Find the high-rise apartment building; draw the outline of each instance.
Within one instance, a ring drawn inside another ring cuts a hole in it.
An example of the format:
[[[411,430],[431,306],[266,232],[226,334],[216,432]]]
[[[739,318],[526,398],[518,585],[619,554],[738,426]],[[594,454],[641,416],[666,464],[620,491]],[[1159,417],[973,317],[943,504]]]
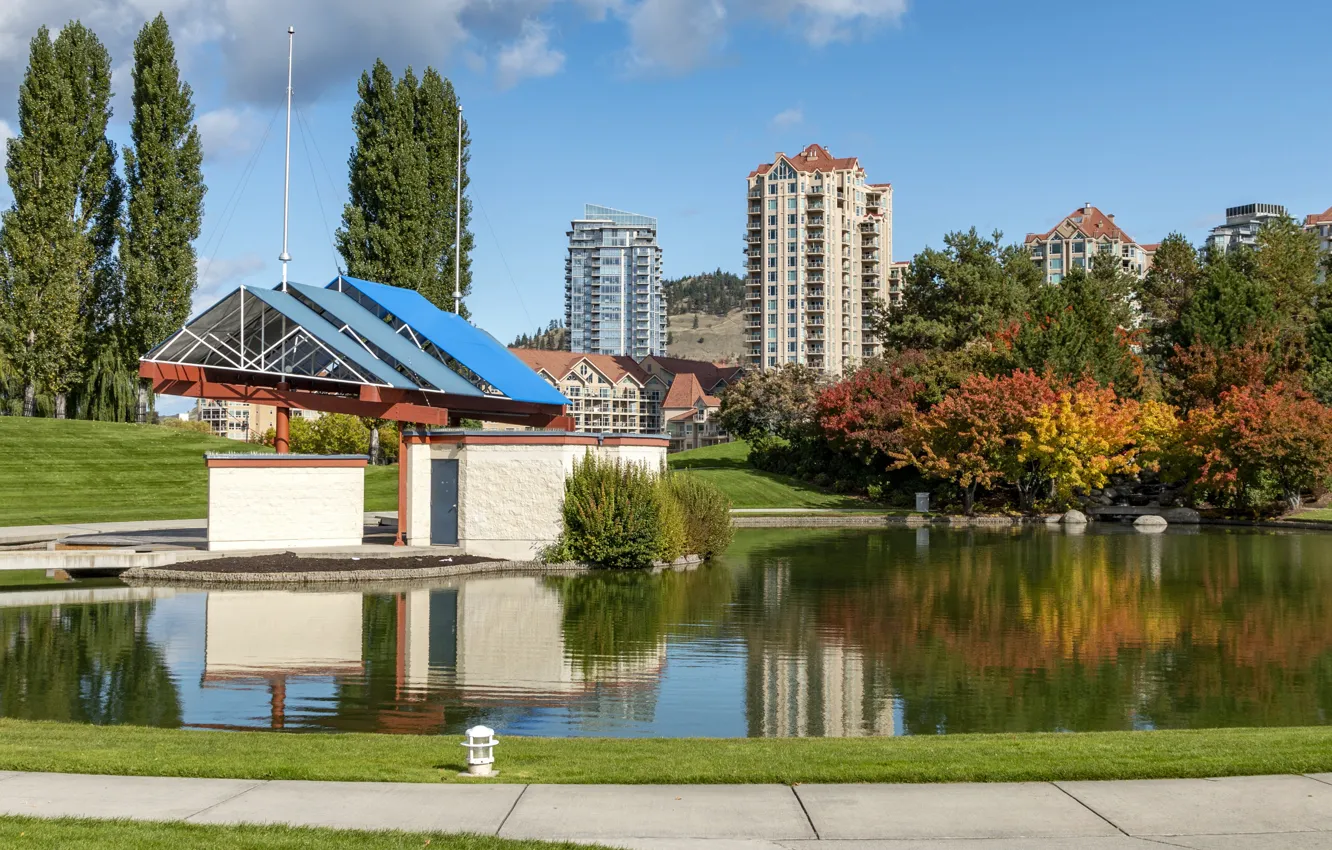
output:
[[[1270,220],[1286,217],[1287,212],[1283,205],[1252,203],[1226,208],[1226,223],[1214,227],[1209,234],[1206,242],[1208,249],[1222,253],[1240,245],[1255,246],[1258,233],[1263,224]]]
[[[856,157],[836,158],[816,143],[793,156],[777,153],[773,162],[762,164],[748,176],[748,224],[745,238],[748,263],[746,322],[747,366],[767,369],[795,362],[832,375],[840,375],[881,351],[867,325],[874,304],[883,302],[887,272],[892,256],[892,185],[870,184]]]
[[[1139,244],[1117,225],[1112,214],[1105,214],[1089,203],[1067,216],[1055,227],[1043,233],[1028,233],[1024,242],[1037,266],[1043,271],[1047,282],[1059,283],[1068,272],[1075,268],[1090,269],[1092,258],[1101,254],[1108,254],[1119,259],[1122,270],[1139,278],[1145,276],[1159,243]]]
[[[583,218],[572,222],[566,264],[565,316],[572,352],[637,357],[666,354],[666,307],[662,292],[662,251],[657,242],[657,219],[601,206],[587,204]]]

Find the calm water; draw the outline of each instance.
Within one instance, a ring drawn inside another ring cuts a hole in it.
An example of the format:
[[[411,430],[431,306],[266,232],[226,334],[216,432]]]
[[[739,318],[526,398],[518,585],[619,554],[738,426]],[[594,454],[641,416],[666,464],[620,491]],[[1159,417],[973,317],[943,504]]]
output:
[[[504,734],[644,736],[821,736],[1323,724],[1332,705],[1332,535],[1211,530],[1147,536],[1120,529],[1073,535],[1057,530],[754,530],[741,532],[726,557],[687,574],[480,578],[346,592],[83,588],[0,592],[0,714],[16,717],[164,726],[451,733],[483,720]]]

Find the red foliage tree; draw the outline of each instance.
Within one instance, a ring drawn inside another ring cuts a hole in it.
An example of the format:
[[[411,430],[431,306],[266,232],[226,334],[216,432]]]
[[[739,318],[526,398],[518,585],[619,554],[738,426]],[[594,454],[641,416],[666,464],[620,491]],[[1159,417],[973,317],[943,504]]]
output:
[[[917,411],[917,399],[924,388],[920,382],[904,376],[897,368],[863,368],[819,393],[816,405],[816,420],[825,437],[836,447],[847,450],[867,463],[901,449],[902,428]]]
[[[1048,379],[1028,370],[1018,370],[1009,375],[991,378],[980,374],[970,377],[926,413],[913,417],[894,455],[902,465],[913,464],[926,475],[955,483],[962,492],[966,513],[972,512],[977,488],[988,489],[1005,480],[1015,486],[1025,508],[1034,503],[1040,469],[1022,458],[1023,438],[1030,420],[1059,397],[1056,389]]]
[[[1219,405],[1196,408],[1191,412],[1183,427],[1185,446],[1197,466],[1196,488],[1218,504],[1260,511],[1279,496],[1292,511],[1301,505],[1304,491],[1322,492],[1332,476],[1332,410],[1292,383],[1279,382],[1270,386],[1254,385],[1236,386],[1222,393]]]

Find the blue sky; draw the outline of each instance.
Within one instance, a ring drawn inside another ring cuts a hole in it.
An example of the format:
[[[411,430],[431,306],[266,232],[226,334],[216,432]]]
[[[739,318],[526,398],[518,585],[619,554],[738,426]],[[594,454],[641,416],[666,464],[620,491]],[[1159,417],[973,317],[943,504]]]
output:
[[[279,280],[283,95],[287,24],[295,25],[298,119],[292,123],[292,279],[320,283],[336,273],[332,236],[346,198],[346,163],[357,74],[380,55],[393,67],[435,65],[459,87],[471,132],[476,286],[469,305],[478,324],[505,340],[561,314],[565,230],[587,201],[658,216],[667,275],[742,267],[745,176],[758,163],[817,141],[839,156],[858,155],[873,181],[894,183],[895,259],[905,259],[954,228],[1002,229],[1010,240],[1049,227],[1084,202],[1094,202],[1139,241],[1155,241],[1176,229],[1199,241],[1228,205],[1254,201],[1283,203],[1298,217],[1332,206],[1332,113],[1326,76],[1332,3],[1132,2],[1093,4],[884,0],[410,0],[380,6],[356,0],[208,0],[10,0],[0,26],[0,119],[13,129],[16,86],[35,27],[81,17],[107,41],[117,67],[116,138],[127,136],[130,42],[141,23],[164,5],[197,100],[206,146],[207,212],[200,247],[201,301],[243,284],[266,285]]]

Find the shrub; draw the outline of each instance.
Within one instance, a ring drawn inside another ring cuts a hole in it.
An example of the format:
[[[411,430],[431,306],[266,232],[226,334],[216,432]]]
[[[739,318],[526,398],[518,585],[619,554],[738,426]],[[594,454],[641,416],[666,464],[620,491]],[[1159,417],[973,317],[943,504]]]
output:
[[[679,505],[686,553],[710,557],[723,551],[731,542],[733,531],[730,515],[731,503],[725,494],[712,483],[698,476],[687,473],[665,474],[660,480],[667,501]]]
[[[556,559],[575,560],[609,568],[641,568],[650,566],[662,551],[662,501],[654,474],[643,466],[598,458],[590,452],[577,462],[565,483],[565,499],[563,509],[563,536],[548,557]]]
[[[184,420],[174,417],[166,419],[160,421],[161,426],[175,430],[211,435],[213,434],[213,430],[210,424],[206,422],[195,420]]]
[[[660,516],[660,526],[657,557],[661,561],[670,563],[691,552],[686,524],[686,517],[684,507],[671,488],[667,486],[668,476],[663,476],[658,485],[661,489]]]

